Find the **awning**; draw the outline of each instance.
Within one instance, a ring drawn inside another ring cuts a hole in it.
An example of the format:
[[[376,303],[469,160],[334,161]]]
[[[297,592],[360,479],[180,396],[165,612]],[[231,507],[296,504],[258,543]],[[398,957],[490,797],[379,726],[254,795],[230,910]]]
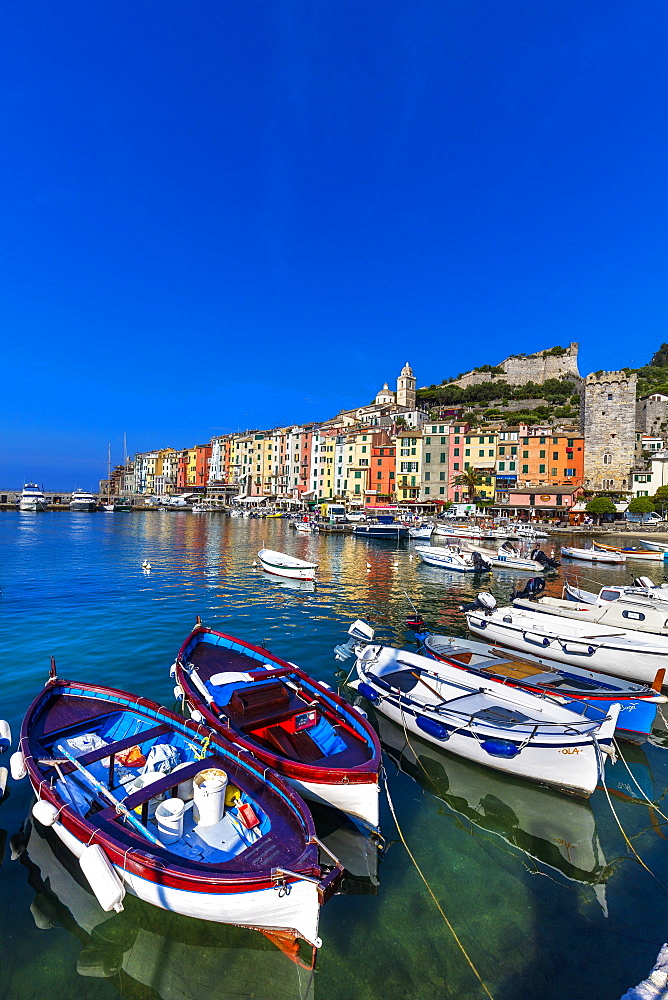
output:
[[[264,496],[257,496],[246,496],[240,497],[238,496],[233,498],[233,502],[239,503],[250,504],[259,504],[271,498]]]

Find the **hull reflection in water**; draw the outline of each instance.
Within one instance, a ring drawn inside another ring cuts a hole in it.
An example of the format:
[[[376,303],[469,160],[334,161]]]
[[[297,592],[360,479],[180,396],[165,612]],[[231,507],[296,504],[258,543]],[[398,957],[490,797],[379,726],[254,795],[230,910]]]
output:
[[[605,916],[607,911],[605,882],[610,874],[598,838],[594,814],[588,802],[563,797],[546,788],[521,782],[453,756],[411,733],[407,742],[403,729],[375,711],[373,717],[383,748],[402,771],[444,802],[452,811],[464,817],[481,830],[495,834],[533,859],[564,875],[567,879],[591,886]]]
[[[45,930],[59,925],[78,938],[83,946],[76,965],[79,975],[97,978],[117,977],[120,995],[137,996],[137,982],[152,989],[151,997],[173,1000],[238,1000],[252,996],[258,1000],[314,1000],[314,972],[295,955],[282,954],[282,949],[291,952],[291,943],[277,935],[183,917],[157,909],[128,895],[123,913],[110,915],[102,910],[87,886],[78,864],[52,833],[33,821],[26,821],[27,842],[20,861],[28,868],[28,882],[36,893],[30,908],[37,927]]]

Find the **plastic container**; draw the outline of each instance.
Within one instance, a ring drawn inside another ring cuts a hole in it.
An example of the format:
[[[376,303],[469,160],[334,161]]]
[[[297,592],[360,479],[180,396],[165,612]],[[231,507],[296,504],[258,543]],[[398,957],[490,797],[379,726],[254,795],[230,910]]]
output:
[[[163,800],[156,808],[155,817],[158,827],[158,836],[161,842],[166,845],[173,843],[182,837],[183,832],[185,805],[182,799],[176,797]]]
[[[226,772],[218,768],[209,768],[199,772],[194,779],[194,804],[197,811],[198,825],[204,827],[216,825],[223,818],[225,806],[225,795],[228,778]]]
[[[157,771],[151,771],[139,775],[130,783],[125,786],[128,795],[138,791],[147,786],[163,778],[165,775]],[[164,792],[149,800],[148,807],[148,817],[152,819],[155,815],[157,806],[166,797]],[[139,815],[142,811],[142,807],[138,806],[135,810]]]
[[[177,791],[177,796],[184,801],[187,802],[193,799],[194,789],[194,778],[190,778],[178,784]],[[173,776],[181,769],[191,766],[192,761],[186,761],[174,767],[171,773]]]

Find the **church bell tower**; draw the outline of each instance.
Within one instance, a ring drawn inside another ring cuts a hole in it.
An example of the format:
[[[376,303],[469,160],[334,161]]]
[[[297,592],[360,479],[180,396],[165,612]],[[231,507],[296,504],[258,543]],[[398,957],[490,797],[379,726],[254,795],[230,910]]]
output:
[[[397,389],[396,400],[398,405],[414,410],[416,405],[416,380],[408,361],[401,372],[397,382]]]

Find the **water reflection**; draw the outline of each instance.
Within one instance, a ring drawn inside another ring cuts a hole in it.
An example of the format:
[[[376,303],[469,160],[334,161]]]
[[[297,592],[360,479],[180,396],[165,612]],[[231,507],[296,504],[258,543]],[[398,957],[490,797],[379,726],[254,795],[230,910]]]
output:
[[[112,915],[103,911],[90,891],[75,859],[52,833],[34,822],[26,821],[26,846],[19,859],[27,870],[29,884],[34,893],[29,909],[39,930],[64,929],[81,944],[75,968],[80,976],[111,980],[122,997],[146,996],[146,992],[137,992],[138,985],[151,988],[151,996],[172,1000],[234,1000],[251,997],[261,1000],[314,1000],[314,972],[282,951],[285,946],[278,936],[231,926],[191,920],[158,909],[126,895],[124,912]]]
[[[402,729],[378,713],[374,713],[374,723],[377,727],[383,748],[400,770],[409,775],[425,789],[445,803],[454,812],[477,828],[497,836],[529,857],[572,880],[591,887],[603,911],[607,916],[606,882],[610,874],[598,837],[595,817],[588,802],[561,796],[546,788],[525,782],[520,782],[452,756]]]

